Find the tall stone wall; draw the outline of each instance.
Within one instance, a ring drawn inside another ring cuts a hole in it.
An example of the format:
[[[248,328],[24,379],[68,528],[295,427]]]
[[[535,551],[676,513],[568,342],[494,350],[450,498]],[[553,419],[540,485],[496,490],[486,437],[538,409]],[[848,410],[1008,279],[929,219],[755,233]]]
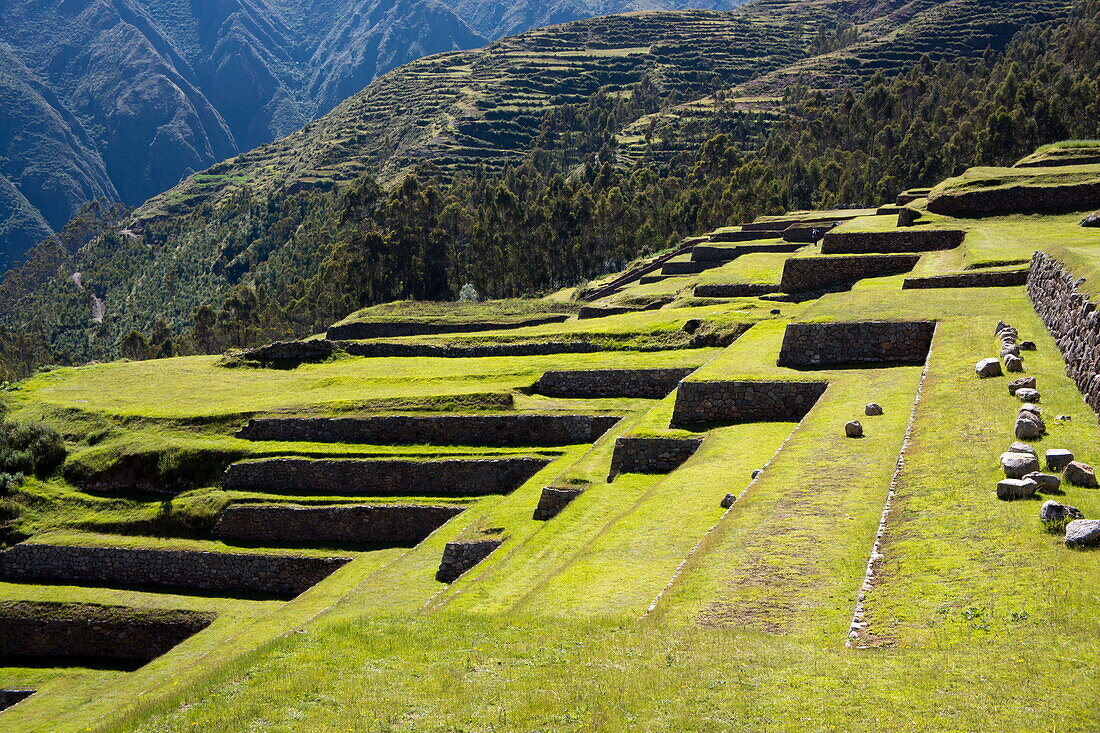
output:
[[[215,618],[214,614],[191,611],[134,608],[91,604],[72,604],[20,602],[0,604],[0,623],[5,631],[0,636],[0,656],[21,657],[67,657],[108,659],[135,662],[147,662],[165,653],[183,641],[206,628]]]
[[[890,230],[875,232],[830,232],[826,234],[822,243],[822,254],[916,253],[952,249],[961,245],[966,234],[962,230],[908,229],[894,231]]]
[[[668,395],[680,381],[693,372],[695,368],[676,368],[672,369],[649,369],[553,370],[545,372],[534,386],[536,392],[547,396],[587,398],[617,397],[662,398]]]
[[[611,464],[610,475],[611,479],[623,473],[652,473],[659,474],[670,473],[690,458],[702,444],[704,438],[650,438],[627,436],[622,436],[617,438]]]
[[[734,423],[776,421],[800,421],[812,408],[828,387],[828,382],[740,381],[685,381],[678,388],[671,425],[675,429],[715,423]]]
[[[788,293],[818,290],[849,283],[865,278],[898,274],[912,270],[919,260],[919,255],[867,255],[825,256],[790,258],[786,260],[779,289]]]
[[[350,557],[337,556],[329,557],[109,547],[45,545],[23,542],[0,554],[0,578],[10,581],[29,582],[52,582],[127,587],[152,587],[227,592],[248,592],[293,595],[300,594],[348,562]]]
[[[240,462],[230,465],[223,476],[223,487],[233,490],[274,491],[341,496],[436,496],[445,497],[476,496],[510,493],[548,464],[550,459],[527,457],[492,459],[389,460],[275,458]]]
[[[286,543],[338,542],[413,545],[418,543],[465,508],[456,506],[390,505],[323,506],[319,507],[288,505],[233,505],[223,512],[214,529],[214,535],[220,539]]]
[[[926,360],[936,325],[931,321],[903,322],[872,321],[839,323],[792,323],[787,326],[777,365],[791,367],[814,367],[828,365],[867,363],[904,363],[921,364]]]
[[[463,574],[486,558],[503,543],[499,540],[482,540],[467,542],[451,542],[446,545],[436,576],[437,581],[451,583]]]
[[[1028,270],[1011,270],[1013,271],[972,272],[913,278],[906,278],[903,282],[903,289],[967,288],[1002,287],[1020,286],[1026,284],[1028,276]]]
[[[489,415],[470,414],[419,416],[405,415],[327,418],[252,418],[235,436],[251,440],[260,440],[384,444],[424,444],[502,446],[552,446],[577,444],[593,442],[620,420],[620,416],[527,414]]]
[[[1060,260],[1041,252],[1034,252],[1026,290],[1036,311],[1054,338],[1064,357],[1067,372],[1082,393],[1087,404],[1096,412],[1100,412],[1100,317],[1087,292],[1080,290],[1084,280],[1075,277]]]

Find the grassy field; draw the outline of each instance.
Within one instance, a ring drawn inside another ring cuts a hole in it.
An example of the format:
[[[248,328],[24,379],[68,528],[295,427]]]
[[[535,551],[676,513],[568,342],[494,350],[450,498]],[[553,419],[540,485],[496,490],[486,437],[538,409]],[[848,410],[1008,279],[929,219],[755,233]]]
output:
[[[1099,727],[1100,551],[1070,551],[1038,522],[1039,501],[1002,502],[995,496],[999,454],[1010,445],[1016,406],[1003,378],[979,380],[972,365],[999,350],[993,324],[1007,320],[1039,348],[1024,355],[1027,374],[1037,378],[1049,433],[1035,448],[1067,447],[1088,464],[1100,462],[1100,430],[1021,287],[901,290],[903,276],[872,278],[799,305],[741,298],[521,329],[520,338],[680,333],[689,317],[745,332],[727,347],[470,359],[345,357],[288,370],[223,367],[212,357],[107,364],[41,373],[3,395],[9,419],[44,420],[63,432],[71,454],[59,475],[29,480],[4,502],[18,511],[14,538],[49,544],[352,556],[352,562],[290,602],[228,597],[222,594],[0,582],[0,601],[58,601],[215,612],[213,625],[135,672],[66,661],[0,668],[0,688],[36,688],[37,694],[0,715],[4,731],[354,730],[359,731],[848,731],[1096,731]],[[688,436],[669,429],[675,397],[551,398],[528,389],[546,369],[693,367],[689,381],[781,380],[829,382],[825,393],[803,420],[707,426],[699,451],[671,473],[608,476],[617,437]],[[268,456],[482,457],[543,454],[551,463],[510,494],[465,499],[302,496],[223,490],[216,477],[228,461]],[[525,411],[624,416],[596,442],[549,449],[244,441],[231,436],[246,416]],[[287,502],[313,505],[455,503],[466,509],[412,548],[323,545],[308,538],[275,548],[215,541],[209,528],[228,504]],[[1090,278],[1100,239],[1077,226],[1078,216],[1011,216],[930,223],[968,230],[962,247],[921,255],[920,276],[1017,266],[1041,246]],[[938,323],[927,362],[799,369],[775,366],[788,323],[927,319]],[[161,476],[203,475],[209,479],[172,491],[85,491],[77,478],[118,469],[137,456],[153,456]],[[498,539],[501,547],[451,584],[434,580],[447,542]],[[680,282],[776,275],[787,255],[750,255]],[[584,487],[584,492],[548,522],[531,518],[544,486]],[[867,626],[849,648],[849,628],[883,516],[878,560],[863,605]],[[1058,499],[1100,517],[1100,491],[1067,486]],[[888,231],[887,217],[867,216],[844,225],[850,231]],[[600,304],[651,292],[632,284]],[[866,437],[847,439],[843,425],[860,419]],[[501,330],[477,338],[508,343],[518,330]],[[885,408],[882,417],[863,414],[872,400]],[[405,306],[392,305],[382,315],[400,319]],[[435,306],[417,306],[408,316],[428,315]],[[468,316],[492,321],[492,307]],[[455,336],[416,338],[449,344]]]

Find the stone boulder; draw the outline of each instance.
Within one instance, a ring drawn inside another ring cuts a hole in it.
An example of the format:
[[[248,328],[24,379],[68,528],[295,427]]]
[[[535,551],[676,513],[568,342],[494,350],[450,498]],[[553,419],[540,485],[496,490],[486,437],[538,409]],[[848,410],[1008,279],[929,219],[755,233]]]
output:
[[[1012,373],[1016,373],[1023,372],[1024,368],[1023,361],[1019,356],[1009,354],[1003,357],[1006,371]]]
[[[997,497],[1001,500],[1008,501],[1033,498],[1039,485],[1029,479],[1018,479],[1008,478],[997,483]]]
[[[1015,395],[1018,390],[1026,388],[1029,389],[1035,389],[1037,385],[1035,377],[1022,377],[1010,381],[1008,385],[1008,390],[1010,394]]]
[[[1041,395],[1035,388],[1023,388],[1016,391],[1015,395],[1021,402],[1030,403],[1038,403],[1041,399]]]
[[[1088,215],[1080,222],[1080,226],[1088,228],[1091,227],[1100,227],[1100,211]]]
[[[727,493],[720,502],[720,506],[724,509],[729,509],[735,503],[737,498],[735,494]]]
[[[1012,453],[1027,453],[1037,457],[1037,451],[1029,444],[1017,441],[1010,445],[1007,452]]]
[[[865,408],[865,414],[868,416],[880,416],[884,414],[883,408],[876,403],[868,403]]]
[[[1003,343],[1001,352],[1000,353],[1001,358],[1005,358],[1009,356],[1020,357],[1020,348],[1016,345]]]
[[[999,335],[1003,330],[1011,328],[1010,326],[1001,321],[998,321],[995,327],[994,335]]]
[[[1073,461],[1066,466],[1064,473],[1065,480],[1069,483],[1076,486],[1087,488],[1099,488],[1093,467],[1087,464],[1077,461]]]
[[[1045,452],[1045,459],[1048,470],[1060,471],[1074,461],[1074,456],[1071,451],[1064,449],[1050,449]]]
[[[1045,425],[1039,416],[1028,412],[1021,412],[1017,418],[1015,426],[1015,437],[1020,440],[1031,440],[1041,438],[1045,433]]]
[[[1036,456],[1028,453],[1017,453],[1005,452],[1000,457],[1000,463],[1004,471],[1006,478],[1015,479],[1020,479],[1029,473],[1038,472],[1040,467]]]
[[[1019,347],[1021,351],[1036,351],[1037,347],[1034,341],[1026,340],[1019,343]]]
[[[702,325],[702,320],[697,318],[693,318],[685,321],[682,327],[683,331],[689,334],[694,334]]]
[[[1038,472],[1027,473],[1023,478],[1035,481],[1038,485],[1037,491],[1041,493],[1060,493],[1061,480],[1056,476]]]
[[[1029,402],[1021,405],[1019,412],[1020,414],[1027,413],[1041,418],[1042,408],[1038,405]]]
[[[856,421],[851,421],[845,424],[845,433],[848,438],[862,438],[864,434],[863,428],[860,422]]]
[[[1000,362],[997,358],[987,358],[976,363],[975,367],[975,371],[979,377],[983,378],[998,377],[1003,374]]]
[[[1065,544],[1070,547],[1087,548],[1100,547],[1100,520],[1076,519],[1066,524]]]
[[[1083,514],[1075,507],[1062,504],[1052,500],[1048,500],[1041,506],[1039,518],[1043,522],[1061,524],[1076,519],[1083,519]]]

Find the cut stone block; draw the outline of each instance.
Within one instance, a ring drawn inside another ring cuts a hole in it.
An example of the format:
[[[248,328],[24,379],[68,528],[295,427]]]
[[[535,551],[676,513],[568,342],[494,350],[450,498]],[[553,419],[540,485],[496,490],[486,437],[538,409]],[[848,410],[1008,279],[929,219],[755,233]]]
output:
[[[1025,475],[1023,478],[1035,481],[1039,487],[1037,491],[1041,493],[1056,493],[1060,492],[1061,479],[1054,475],[1037,472],[1032,472]]]
[[[1073,485],[1086,488],[1097,488],[1098,484],[1093,467],[1087,464],[1077,461],[1073,461],[1066,466],[1064,476],[1067,482]]]
[[[1007,501],[1032,498],[1037,490],[1038,486],[1035,482],[1029,479],[1014,479],[1008,478],[997,483],[997,497],[1001,500]]]
[[[1100,547],[1100,520],[1077,519],[1066,525],[1065,543],[1067,546],[1085,548]]]
[[[1045,452],[1045,461],[1049,470],[1060,471],[1074,461],[1074,456],[1071,451],[1064,449],[1050,449]]]
[[[1006,452],[1001,455],[1000,462],[1006,477],[1012,479],[1019,479],[1032,472],[1038,472],[1040,467],[1037,459],[1034,455],[1026,453],[1014,453]]]
[[[997,377],[1003,374],[1000,362],[997,358],[987,358],[976,363],[975,367],[975,371],[979,377],[983,378]]]

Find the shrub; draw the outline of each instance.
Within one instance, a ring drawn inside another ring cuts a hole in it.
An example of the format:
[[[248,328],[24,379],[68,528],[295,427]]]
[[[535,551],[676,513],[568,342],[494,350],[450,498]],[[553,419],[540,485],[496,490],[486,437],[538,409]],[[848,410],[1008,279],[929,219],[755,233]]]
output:
[[[22,474],[47,475],[57,468],[65,460],[66,452],[62,438],[56,430],[42,423],[27,423],[5,422],[0,424],[0,474],[9,475]]]

